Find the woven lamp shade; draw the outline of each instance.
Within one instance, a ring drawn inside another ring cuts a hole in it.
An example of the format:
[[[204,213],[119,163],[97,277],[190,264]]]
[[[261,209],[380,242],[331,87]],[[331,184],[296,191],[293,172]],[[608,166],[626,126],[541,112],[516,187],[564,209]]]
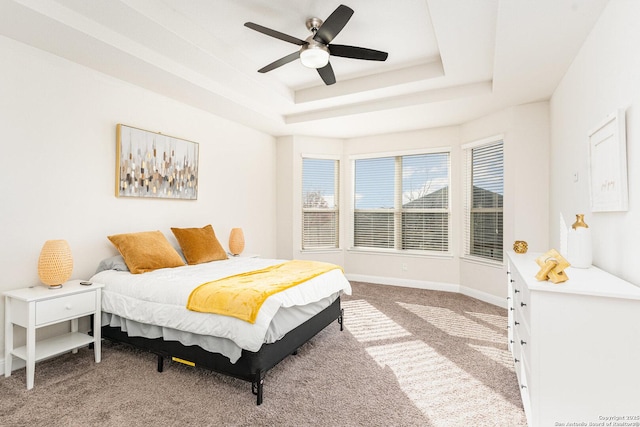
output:
[[[239,255],[244,249],[245,244],[243,230],[240,228],[232,228],[229,239],[229,251],[235,256]]]
[[[61,287],[63,283],[67,281],[71,276],[73,268],[73,261],[71,251],[68,243],[64,240],[49,240],[44,243],[38,261],[38,274],[42,283],[49,285],[51,287]]]

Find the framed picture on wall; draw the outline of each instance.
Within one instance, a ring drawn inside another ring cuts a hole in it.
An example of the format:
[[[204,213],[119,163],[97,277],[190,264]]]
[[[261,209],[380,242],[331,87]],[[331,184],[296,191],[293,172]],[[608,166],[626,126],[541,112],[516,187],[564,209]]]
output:
[[[625,112],[621,109],[610,115],[598,126],[589,133],[590,186],[591,192],[591,211],[596,212],[619,211],[628,211],[627,157],[626,150]]]
[[[116,157],[116,197],[136,197],[178,199],[196,200],[198,189],[198,170],[199,144],[182,139],[144,130],[121,124],[117,124]]]

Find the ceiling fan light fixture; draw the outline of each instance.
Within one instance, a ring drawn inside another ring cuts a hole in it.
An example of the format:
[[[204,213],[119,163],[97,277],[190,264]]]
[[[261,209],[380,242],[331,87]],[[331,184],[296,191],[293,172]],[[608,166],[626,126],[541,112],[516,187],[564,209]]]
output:
[[[301,47],[299,50],[277,60],[258,70],[259,73],[265,73],[294,61],[299,58],[303,66],[317,70],[318,74],[326,85],[336,84],[335,74],[329,60],[329,56],[376,61],[385,61],[388,55],[386,52],[355,46],[331,44],[336,35],[341,32],[354,13],[352,9],[344,5],[339,5],[324,22],[317,18],[309,18],[306,22],[307,29],[313,34],[305,40],[250,22],[243,24],[248,28],[266,35]]]
[[[315,42],[310,42],[303,46],[300,52],[300,59],[302,64],[306,67],[316,69],[325,67],[328,63],[330,54],[328,49],[325,45]]]

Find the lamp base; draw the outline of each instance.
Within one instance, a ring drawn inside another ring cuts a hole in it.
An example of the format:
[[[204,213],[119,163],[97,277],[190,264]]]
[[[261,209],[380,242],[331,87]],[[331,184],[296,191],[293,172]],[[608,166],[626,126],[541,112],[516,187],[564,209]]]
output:
[[[58,289],[63,287],[63,285],[62,284],[58,284],[56,285],[49,285],[49,289]]]

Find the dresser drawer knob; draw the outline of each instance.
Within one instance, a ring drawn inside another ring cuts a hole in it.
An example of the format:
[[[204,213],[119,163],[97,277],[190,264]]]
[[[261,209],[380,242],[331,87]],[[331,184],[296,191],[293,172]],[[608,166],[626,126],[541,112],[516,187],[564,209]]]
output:
[[[510,279],[510,282],[513,283],[516,281],[514,279]]]
[[[514,289],[514,293],[519,293],[520,291],[518,289]]]
[[[523,307],[527,306],[527,304],[523,302],[521,302],[521,307]]]
[[[514,358],[514,362],[517,363],[519,363],[521,361],[519,360],[520,359]]]
[[[528,343],[523,340],[521,340],[521,345],[524,345]]]
[[[521,387],[522,389],[526,389],[528,387],[526,385],[522,385]]]
[[[515,321],[514,323],[516,326],[520,324],[519,322]]]

